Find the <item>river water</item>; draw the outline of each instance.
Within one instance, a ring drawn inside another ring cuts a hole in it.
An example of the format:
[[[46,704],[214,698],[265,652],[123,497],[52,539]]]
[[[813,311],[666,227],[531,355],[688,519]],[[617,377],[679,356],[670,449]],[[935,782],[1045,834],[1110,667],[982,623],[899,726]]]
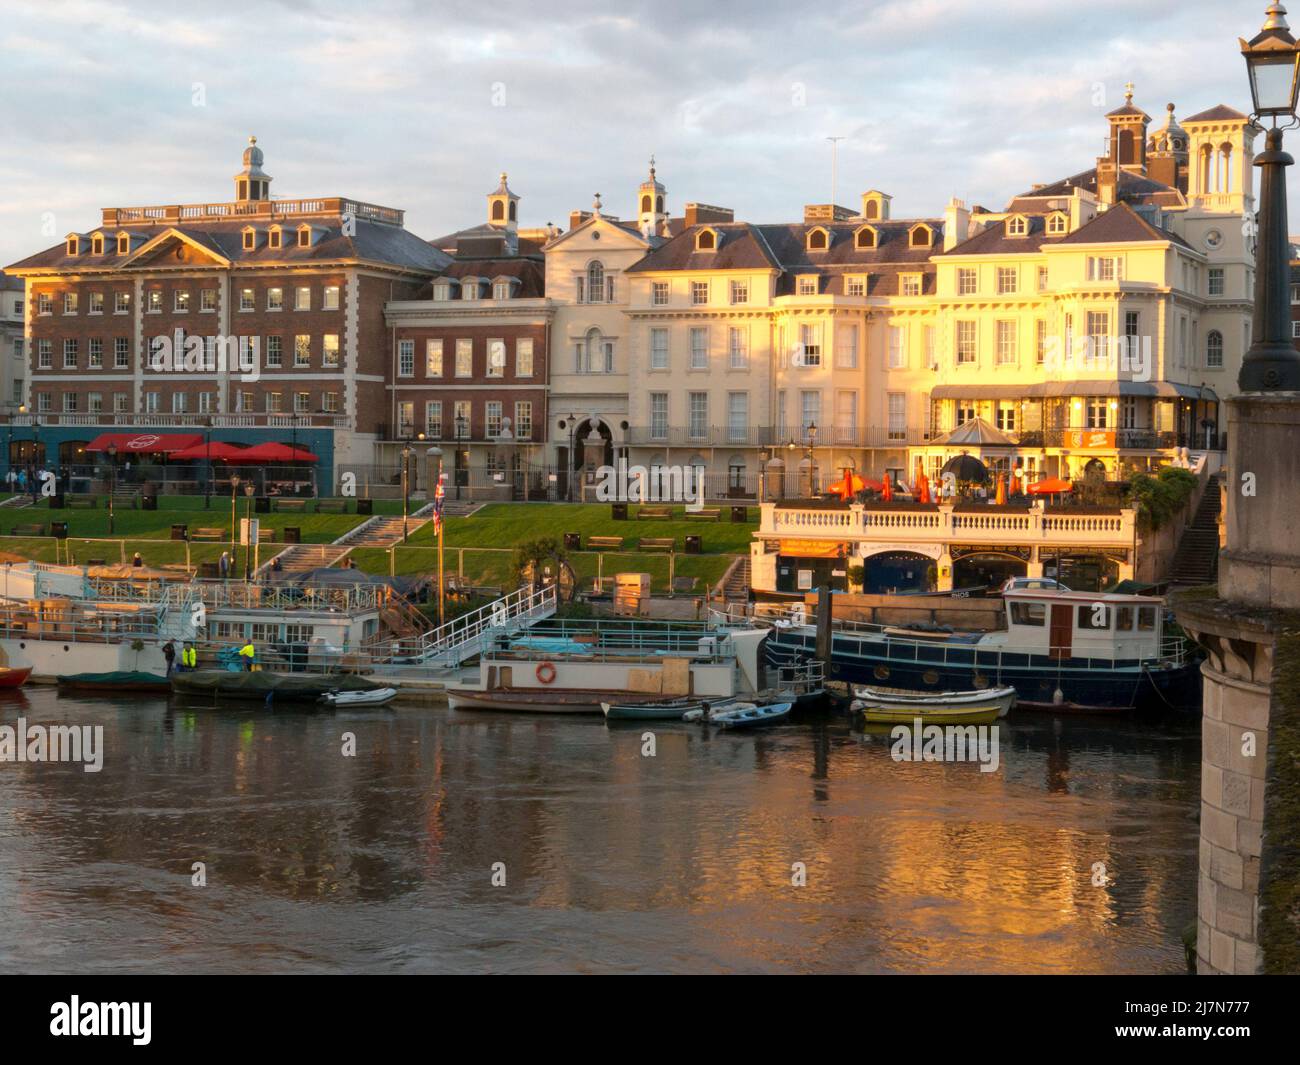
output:
[[[895,763],[886,737],[862,738],[837,719],[816,719],[751,733],[703,733],[698,726],[658,724],[655,757],[642,755],[642,726],[609,729],[601,719],[451,712],[441,707],[314,713],[192,707],[149,698],[68,698],[34,687],[0,702],[0,723],[103,725],[104,766],[97,774],[73,764],[0,763],[0,971],[111,972],[1182,972],[1181,930],[1195,915],[1200,741],[1196,730],[1019,714],[1002,723],[999,769],[983,774],[975,764]],[[193,885],[195,862],[205,863],[206,885]],[[344,756],[345,732],[355,735],[356,756]],[[807,883],[795,886],[795,863],[804,863]]]

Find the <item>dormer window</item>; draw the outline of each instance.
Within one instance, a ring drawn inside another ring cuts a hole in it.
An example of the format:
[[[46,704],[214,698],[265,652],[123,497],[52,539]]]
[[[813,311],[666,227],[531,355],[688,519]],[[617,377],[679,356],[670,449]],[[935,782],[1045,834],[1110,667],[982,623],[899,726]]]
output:
[[[1046,232],[1050,235],[1062,235],[1066,233],[1068,229],[1068,218],[1064,213],[1056,212],[1049,216],[1046,225]]]
[[[816,227],[808,232],[806,239],[806,248],[810,251],[825,251],[829,246],[830,240],[828,230],[822,227]]]
[[[130,243],[128,235],[120,233],[117,237],[117,255],[123,255],[128,254],[130,249]]]
[[[718,243],[718,235],[716,230],[707,228],[700,231],[696,234],[695,251],[711,251],[716,250]]]
[[[873,227],[865,226],[856,231],[855,236],[855,247],[858,249],[875,249],[878,245],[878,233]]]
[[[493,299],[497,301],[502,301],[510,299],[511,293],[511,283],[509,279],[498,279],[493,284]]]
[[[819,288],[819,279],[817,275],[800,275],[797,280],[797,294],[801,296],[814,296],[818,294]]]
[[[1021,215],[1013,215],[1007,222],[1006,231],[1008,236],[1017,237],[1023,237],[1027,235],[1029,231],[1029,226],[1027,218]]]
[[[909,246],[914,247],[931,247],[933,234],[929,226],[924,224],[918,224],[909,231]]]
[[[92,255],[104,255],[104,237],[100,234],[95,234],[92,238]]]
[[[243,250],[254,250],[257,245],[257,234],[255,229],[248,227],[242,231],[242,244]]]
[[[433,296],[436,301],[447,301],[451,299],[451,286],[449,282],[441,281],[434,285]]]
[[[268,247],[274,249],[279,249],[282,245],[282,233],[279,226],[270,228],[268,235]]]
[[[297,243],[298,247],[303,248],[312,246],[313,242],[313,236],[311,227],[306,225],[298,227],[297,236]]]
[[[79,254],[80,242],[78,237],[74,235],[68,237],[66,247],[67,255],[71,256],[75,256]]]
[[[478,300],[480,296],[479,280],[471,278],[466,278],[462,280],[461,289],[461,299],[468,301]]]

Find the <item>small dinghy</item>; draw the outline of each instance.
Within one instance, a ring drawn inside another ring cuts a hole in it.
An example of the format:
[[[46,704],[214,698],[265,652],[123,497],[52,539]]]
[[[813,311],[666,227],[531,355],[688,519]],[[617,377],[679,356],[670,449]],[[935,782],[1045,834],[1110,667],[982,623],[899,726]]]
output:
[[[32,671],[32,667],[0,667],[0,689],[16,689],[26,682]]]
[[[399,694],[396,688],[384,687],[372,690],[350,691],[333,691],[322,694],[319,701],[334,707],[361,707],[382,706],[392,701]]]
[[[860,703],[874,708],[887,709],[918,707],[953,708],[976,706],[986,707],[991,704],[996,704],[999,717],[1005,717],[1016,702],[1016,691],[1012,686],[964,691],[924,692],[871,686],[855,687],[854,693]]]
[[[765,704],[733,703],[715,711],[710,705],[707,723],[726,728],[745,728],[772,723],[788,717],[794,704],[790,701]],[[704,708],[683,714],[683,720],[705,722]]]

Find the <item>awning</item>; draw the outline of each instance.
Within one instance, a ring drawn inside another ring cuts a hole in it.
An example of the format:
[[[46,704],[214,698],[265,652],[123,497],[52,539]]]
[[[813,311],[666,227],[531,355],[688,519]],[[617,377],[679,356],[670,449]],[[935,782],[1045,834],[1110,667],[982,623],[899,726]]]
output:
[[[1102,396],[1133,396],[1137,397],[1203,399],[1209,402],[1218,402],[1218,396],[1210,386],[1200,387],[1165,381],[1154,382],[1103,380],[1050,381],[1027,384],[977,384],[965,385],[947,384],[934,387],[930,393],[931,399],[1001,399],[1006,400]]]
[[[105,452],[111,447],[116,447],[119,454],[152,454],[177,452],[202,442],[203,436],[196,434],[107,433],[99,435],[86,446],[85,450],[89,452]]]

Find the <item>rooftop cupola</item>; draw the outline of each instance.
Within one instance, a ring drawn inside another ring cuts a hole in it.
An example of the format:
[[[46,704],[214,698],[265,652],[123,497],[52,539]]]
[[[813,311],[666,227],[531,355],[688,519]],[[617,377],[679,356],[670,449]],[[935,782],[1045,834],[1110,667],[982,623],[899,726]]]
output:
[[[257,147],[257,140],[255,136],[249,136],[248,146],[243,153],[243,168],[235,175],[236,201],[265,201],[270,199],[269,186],[272,179],[262,169],[264,157],[261,149]]]
[[[488,222],[491,226],[503,228],[511,232],[517,231],[518,225],[518,216],[517,205],[520,199],[508,188],[506,172],[501,172],[499,187],[488,195]]]
[[[657,180],[656,173],[655,160],[652,154],[649,164],[648,178],[639,185],[637,199],[638,208],[636,213],[638,228],[644,236],[661,236],[668,221],[665,198],[665,187]]]

